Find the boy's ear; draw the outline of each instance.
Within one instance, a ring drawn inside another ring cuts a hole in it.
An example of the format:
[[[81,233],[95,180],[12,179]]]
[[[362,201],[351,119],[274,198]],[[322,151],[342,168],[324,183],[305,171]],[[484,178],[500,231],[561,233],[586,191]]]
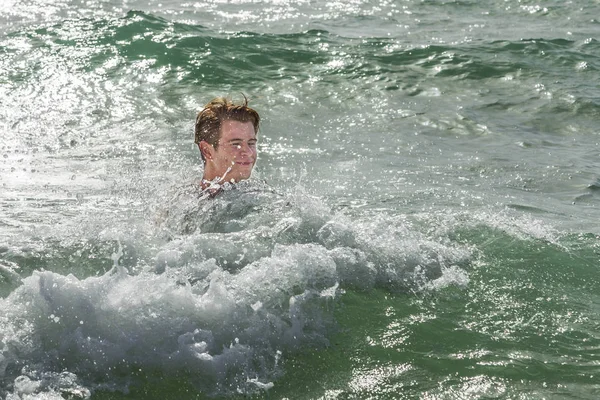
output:
[[[209,143],[205,141],[201,141],[198,145],[201,152],[205,159],[206,160],[212,160],[212,153],[214,149],[213,148]]]

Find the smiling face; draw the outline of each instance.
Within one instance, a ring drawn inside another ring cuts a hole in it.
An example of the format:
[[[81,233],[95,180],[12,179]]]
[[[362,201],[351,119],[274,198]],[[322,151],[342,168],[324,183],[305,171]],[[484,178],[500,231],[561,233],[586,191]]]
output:
[[[221,134],[217,145],[213,146],[204,140],[199,143],[200,150],[206,160],[203,180],[207,181],[211,181],[218,177],[221,182],[237,182],[249,178],[257,157],[257,151],[256,144],[257,142],[256,133],[252,122],[243,122],[231,120],[224,120],[221,125]]]

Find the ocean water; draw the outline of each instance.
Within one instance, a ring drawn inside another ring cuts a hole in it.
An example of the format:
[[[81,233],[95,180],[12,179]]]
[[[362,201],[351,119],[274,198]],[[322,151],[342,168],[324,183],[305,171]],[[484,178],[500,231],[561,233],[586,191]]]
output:
[[[599,1],[469,0],[267,0],[155,1],[4,0],[0,7],[0,389],[1,399],[596,399],[600,397],[600,21]],[[215,95],[241,99],[243,92],[263,118],[259,139],[259,158],[253,178],[206,202],[179,195],[182,189],[202,176],[201,160],[193,142],[194,115]]]

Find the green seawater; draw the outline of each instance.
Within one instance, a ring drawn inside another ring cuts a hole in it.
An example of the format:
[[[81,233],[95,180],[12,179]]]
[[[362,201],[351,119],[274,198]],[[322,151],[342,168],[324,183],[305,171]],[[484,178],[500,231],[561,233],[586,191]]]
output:
[[[600,231],[597,220],[600,203],[600,4],[596,1],[526,1],[360,0],[345,2],[292,0],[172,2],[168,1],[73,1],[7,0],[0,11],[0,399],[597,399],[600,395]],[[238,101],[244,93],[262,117],[257,166],[252,180],[209,202],[192,205],[173,201],[179,188],[201,177],[202,162],[192,140],[195,114],[214,96],[227,95]],[[195,232],[183,229],[192,220]]]

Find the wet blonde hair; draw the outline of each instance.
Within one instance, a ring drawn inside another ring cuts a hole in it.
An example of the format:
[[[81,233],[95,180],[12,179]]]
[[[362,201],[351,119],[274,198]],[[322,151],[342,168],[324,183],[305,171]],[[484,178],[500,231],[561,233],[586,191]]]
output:
[[[210,144],[216,149],[218,145],[221,135],[221,128],[223,121],[230,120],[241,122],[252,122],[255,132],[258,133],[260,120],[259,114],[253,109],[248,106],[248,98],[243,94],[244,100],[241,104],[236,104],[229,99],[222,97],[215,98],[205,105],[203,109],[197,114],[195,126],[195,143],[198,144],[203,140]],[[201,153],[203,161],[205,161],[203,153]]]

